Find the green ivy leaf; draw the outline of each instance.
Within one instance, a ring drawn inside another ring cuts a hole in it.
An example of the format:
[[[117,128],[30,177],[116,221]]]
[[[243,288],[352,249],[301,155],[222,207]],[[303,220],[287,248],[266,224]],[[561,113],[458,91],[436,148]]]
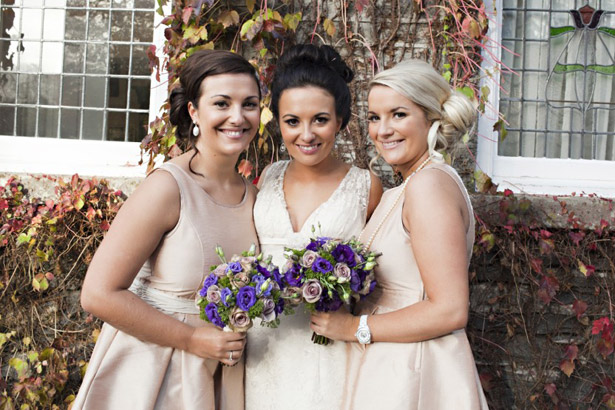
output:
[[[17,371],[18,377],[21,380],[25,378],[27,376],[28,372],[28,363],[18,358],[13,358],[9,359],[9,365]]]
[[[298,13],[290,14],[286,14],[283,19],[283,24],[284,22],[285,27],[295,32],[302,18],[302,13],[300,12],[296,12]]]
[[[475,99],[475,95],[474,91],[471,87],[467,86],[463,86],[465,87],[457,88],[457,91],[468,97],[470,99]]]

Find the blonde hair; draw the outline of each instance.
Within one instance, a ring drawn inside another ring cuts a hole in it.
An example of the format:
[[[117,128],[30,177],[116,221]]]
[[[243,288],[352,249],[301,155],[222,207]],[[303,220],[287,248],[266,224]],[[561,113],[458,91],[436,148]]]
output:
[[[453,91],[446,80],[429,64],[421,60],[411,59],[400,62],[391,68],[378,73],[369,83],[370,88],[376,85],[381,85],[389,87],[422,108],[427,120],[432,124],[427,138],[429,153],[434,161],[443,162],[443,156],[438,151],[443,150],[457,142],[466,132],[470,131],[476,120],[476,111],[471,101],[463,94]]]

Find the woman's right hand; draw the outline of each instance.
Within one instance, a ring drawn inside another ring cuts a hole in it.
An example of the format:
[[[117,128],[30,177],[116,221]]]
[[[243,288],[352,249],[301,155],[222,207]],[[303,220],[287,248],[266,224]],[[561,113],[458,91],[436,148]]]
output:
[[[226,332],[212,325],[210,326],[196,327],[190,337],[187,350],[191,353],[204,358],[209,358],[217,360],[229,366],[236,364],[243,354],[246,342],[246,332]],[[231,351],[233,360],[231,360]]]

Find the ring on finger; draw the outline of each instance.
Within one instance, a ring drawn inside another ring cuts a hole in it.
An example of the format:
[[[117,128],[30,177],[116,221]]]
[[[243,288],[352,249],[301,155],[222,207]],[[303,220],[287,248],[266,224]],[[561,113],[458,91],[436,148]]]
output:
[[[230,351],[229,354],[229,361],[232,361],[230,362],[234,361],[233,355],[233,351]]]

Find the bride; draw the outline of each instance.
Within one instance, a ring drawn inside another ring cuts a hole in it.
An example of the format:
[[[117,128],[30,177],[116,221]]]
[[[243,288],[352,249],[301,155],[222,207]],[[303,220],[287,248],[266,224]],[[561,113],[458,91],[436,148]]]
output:
[[[281,267],[284,263],[283,247],[303,247],[314,235],[345,239],[359,235],[368,217],[379,202],[382,192],[380,181],[368,171],[351,166],[332,156],[336,133],[349,122],[351,97],[347,84],[353,79],[353,72],[330,46],[298,45],[285,52],[279,59],[272,87],[272,110],[279,123],[283,141],[292,159],[272,164],[264,170],[259,183],[260,190],[254,208],[254,218],[262,252],[273,256],[273,262]],[[344,379],[346,356],[344,344],[340,343],[324,346],[311,342],[310,315],[299,305],[294,316],[282,318],[280,328],[276,330],[256,326],[249,332],[246,350],[245,401],[247,410],[276,409],[306,409],[313,410],[338,408],[341,404],[341,383]]]

